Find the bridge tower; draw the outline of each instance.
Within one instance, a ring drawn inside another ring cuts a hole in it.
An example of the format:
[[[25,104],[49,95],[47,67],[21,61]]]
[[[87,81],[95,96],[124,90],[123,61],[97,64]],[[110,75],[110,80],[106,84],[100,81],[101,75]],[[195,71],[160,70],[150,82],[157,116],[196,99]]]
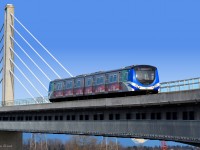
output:
[[[10,48],[13,48],[14,50],[14,44],[10,37],[14,37],[14,32],[10,25],[14,26],[14,18],[10,15],[13,14],[14,16],[14,6],[11,4],[7,4],[5,8],[4,30],[4,56],[3,72],[2,91],[2,106],[14,105],[14,80],[13,76],[10,72],[10,71],[14,72],[14,67],[12,63],[11,64],[10,59],[14,60],[14,55]],[[21,150],[22,148],[22,134],[21,132],[1,131],[0,134],[0,149],[7,150],[7,149],[12,150]]]
[[[14,81],[13,76],[10,72],[10,71],[14,72],[14,67],[10,60],[10,59],[14,60],[14,55],[10,48],[14,49],[14,45],[13,42],[10,37],[14,37],[14,32],[12,28],[11,29],[11,25],[14,26],[14,18],[10,15],[13,14],[14,14],[14,6],[11,4],[7,4],[5,8],[4,28],[4,55],[3,72],[2,91],[2,106],[11,105],[15,104],[14,103]]]

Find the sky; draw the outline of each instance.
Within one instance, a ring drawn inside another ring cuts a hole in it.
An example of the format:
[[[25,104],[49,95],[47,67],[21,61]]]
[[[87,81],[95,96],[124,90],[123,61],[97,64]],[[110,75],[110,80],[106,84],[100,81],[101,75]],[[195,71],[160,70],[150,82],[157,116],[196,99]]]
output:
[[[150,0],[128,0],[124,1],[120,0],[73,0],[61,0],[57,2],[44,0],[31,0],[27,1],[23,0],[19,1],[13,0],[0,0],[0,25],[3,21],[5,4],[14,4],[15,8],[15,15],[41,42],[74,76],[82,74],[121,68],[125,66],[140,64],[147,64],[157,66],[161,82],[171,81],[199,77],[200,73],[199,65],[200,63],[200,22],[199,17],[200,11],[199,7],[200,1],[196,0],[191,1],[187,0]],[[62,78],[66,78],[70,76],[60,67],[48,55],[23,29],[15,20],[15,27],[48,62]],[[15,32],[15,38],[21,45],[41,67],[44,72],[47,73],[51,80],[58,78],[32,51],[22,39]],[[37,75],[44,83],[47,88],[49,82],[39,70],[24,56],[19,47],[15,45],[15,50]],[[31,75],[15,56],[15,62],[20,66],[27,76]],[[17,69],[14,71],[27,87],[31,85],[26,84],[26,80],[22,77]],[[15,98],[23,98],[26,92],[21,95],[19,91]],[[48,94],[39,84],[43,96]],[[16,89],[21,89],[19,84],[16,82]],[[33,83],[37,83],[32,77]],[[38,93],[33,93],[33,95],[38,95]],[[30,97],[29,95],[24,97]]]
[[[140,64],[149,64],[157,67],[159,71],[160,81],[162,82],[186,79],[200,77],[200,71],[199,67],[200,61],[200,21],[199,17],[200,13],[200,0],[104,0],[62,0],[56,1],[42,0],[0,0],[0,27],[3,23],[4,17],[4,9],[6,4],[14,4],[15,8],[15,15],[41,42],[74,76],[82,74],[121,68],[125,66]],[[16,21],[15,27],[49,63],[62,78],[66,78],[70,76],[50,58],[47,54],[23,29]],[[45,65],[31,50],[15,32],[15,38],[39,65],[43,71],[47,73],[51,80],[58,78]],[[37,75],[48,89],[49,82],[25,56],[15,44],[15,50]],[[47,92],[35,80],[15,56],[15,61],[25,73],[33,82],[43,95],[47,95]],[[19,98],[30,97],[16,80],[15,89],[15,99]],[[31,87],[16,68],[15,73],[35,96],[40,95],[33,91]]]

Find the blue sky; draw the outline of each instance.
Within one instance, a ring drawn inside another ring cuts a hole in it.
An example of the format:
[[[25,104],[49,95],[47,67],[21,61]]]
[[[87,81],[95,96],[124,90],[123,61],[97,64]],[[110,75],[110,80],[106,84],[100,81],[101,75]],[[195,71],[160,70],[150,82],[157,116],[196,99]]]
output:
[[[200,62],[199,58],[200,52],[200,22],[199,17],[200,11],[199,7],[200,1],[196,0],[191,1],[187,0],[150,0],[152,1],[144,0],[137,1],[135,0],[128,0],[124,1],[120,0],[84,0],[66,1],[62,0],[58,2],[43,0],[16,1],[10,0],[2,0],[0,4],[0,10],[2,15],[0,17],[0,23],[3,22],[3,9],[7,3],[12,3],[15,7],[15,15],[58,59],[73,75],[77,75],[94,72],[101,70],[107,70],[119,68],[135,64],[150,64],[158,67],[161,82],[168,81],[191,78],[200,76],[200,71],[199,66]],[[55,69],[63,78],[68,76],[53,60],[48,57],[42,48],[37,45],[19,25],[15,22],[15,26],[37,50]],[[15,38],[38,63],[44,70],[53,79],[57,78],[32,52],[30,48],[15,33]],[[37,70],[35,71],[42,80],[47,87],[49,82]],[[22,55],[20,56],[35,70],[32,64]],[[20,55],[20,49],[15,45],[15,49]],[[16,95],[17,99],[23,97],[24,95]],[[14,60],[23,68],[18,59]],[[46,96],[46,92],[41,89],[42,93]],[[30,97],[28,94],[26,97]]]
[[[199,67],[200,61],[200,22],[199,18],[200,12],[199,8],[200,4],[200,0],[107,0],[62,0],[58,1],[36,0],[21,1],[11,0],[1,0],[0,5],[0,26],[3,22],[4,12],[4,8],[6,4],[11,3],[15,5],[15,15],[58,59],[73,75],[77,75],[94,72],[101,70],[106,70],[115,69],[134,64],[150,64],[158,67],[161,82],[168,81],[191,78],[200,76],[200,71]],[[46,55],[42,48],[38,46],[22,28],[16,22],[15,26],[38,51],[55,69],[63,78],[68,76],[51,58]],[[29,47],[15,34],[15,37],[29,54],[33,57],[48,75],[53,79],[57,78],[31,51]],[[15,45],[15,51],[19,53],[22,58],[27,62],[38,75],[47,87],[49,82],[33,66],[21,53],[19,48]],[[16,81],[16,98],[30,97],[21,87]],[[16,69],[16,73],[25,83],[25,81]],[[24,68],[16,57],[15,62]],[[40,87],[43,95],[48,94]],[[24,72],[30,76],[26,69]],[[30,85],[24,83],[30,89]],[[38,82],[33,80],[34,84]],[[33,92],[34,96],[38,94]]]

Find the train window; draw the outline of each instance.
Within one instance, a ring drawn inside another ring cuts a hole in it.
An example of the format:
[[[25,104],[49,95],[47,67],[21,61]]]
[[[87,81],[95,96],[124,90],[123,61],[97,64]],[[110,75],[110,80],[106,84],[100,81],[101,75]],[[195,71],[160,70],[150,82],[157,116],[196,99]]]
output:
[[[100,83],[100,78],[98,76],[97,79],[96,85],[99,85]]]
[[[63,120],[63,116],[61,116],[60,115],[59,120]]]
[[[114,73],[113,82],[117,82],[117,74],[115,74]]]
[[[85,81],[86,87],[92,86],[92,77],[88,77],[90,78],[86,78]]]
[[[77,87],[81,87],[81,83],[79,79],[77,82]]]
[[[88,79],[87,84],[87,86],[91,86],[91,81],[92,80]]]
[[[113,76],[111,74],[109,78],[109,83],[112,83],[113,81]]]
[[[87,86],[91,86],[91,79],[88,79],[87,82]]]
[[[104,77],[102,75],[100,78],[100,84],[104,84]]]
[[[105,84],[105,76],[97,76],[96,79],[96,85],[100,85]]]
[[[146,67],[140,66],[135,67],[134,69],[136,73],[136,77],[139,82],[145,85],[147,85],[153,83],[153,82],[155,79],[155,72],[156,68],[154,67],[149,67],[151,66]]]
[[[62,90],[62,82],[57,82],[56,85],[56,89],[57,91]]]
[[[109,83],[113,83],[118,81],[118,76],[119,75],[115,74],[111,73],[113,74],[109,74]]]
[[[44,120],[47,120],[47,116],[44,116]]]
[[[76,79],[75,82],[75,88],[79,88],[82,87],[83,83],[83,78],[78,78],[80,79]]]
[[[58,116],[55,116],[55,120],[58,120]]]
[[[54,82],[50,82],[49,89],[49,91],[54,91]]]
[[[71,81],[66,81],[65,85],[66,83],[65,87],[66,85],[66,89],[72,89],[73,87],[73,82]]]

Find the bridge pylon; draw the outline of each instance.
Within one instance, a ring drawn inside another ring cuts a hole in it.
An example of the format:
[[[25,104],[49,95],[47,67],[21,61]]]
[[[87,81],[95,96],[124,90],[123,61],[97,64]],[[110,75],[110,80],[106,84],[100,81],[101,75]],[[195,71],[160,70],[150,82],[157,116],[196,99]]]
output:
[[[14,55],[10,48],[14,49],[14,44],[11,38],[12,37],[14,37],[14,32],[12,28],[11,29],[11,25],[14,26],[14,18],[10,15],[13,14],[14,14],[14,6],[11,4],[7,4],[5,8],[4,30],[4,48],[3,65],[3,69],[2,92],[2,106],[6,106],[13,105],[14,103],[14,78],[12,74],[10,73],[11,71],[14,72],[14,66],[10,60],[10,59],[14,60]],[[21,150],[22,148],[22,133],[20,132],[4,131],[0,131],[0,149],[5,150],[9,149],[10,150]]]
[[[11,25],[14,26],[14,18],[10,15],[13,14],[14,16],[14,6],[11,4],[7,4],[5,8],[4,28],[4,55],[3,71],[2,90],[2,106],[13,105],[14,103],[14,78],[10,71],[14,72],[14,67],[10,59],[14,60],[14,55],[10,48],[14,49],[14,44],[11,38],[12,37],[14,37],[14,32],[12,28],[11,29]]]

